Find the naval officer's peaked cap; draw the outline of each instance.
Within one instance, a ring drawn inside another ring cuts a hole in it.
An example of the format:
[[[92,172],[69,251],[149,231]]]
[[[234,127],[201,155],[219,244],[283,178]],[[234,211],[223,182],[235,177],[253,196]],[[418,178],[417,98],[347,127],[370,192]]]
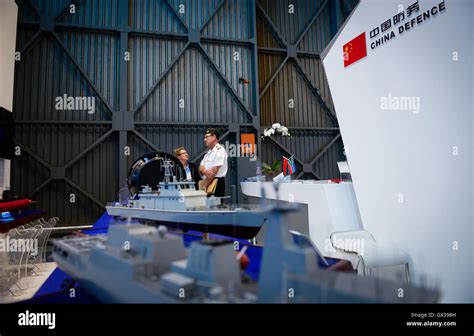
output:
[[[211,135],[215,135],[218,140],[220,136],[220,135],[219,131],[217,129],[213,128],[208,128],[207,130],[206,128],[205,135],[209,134]]]

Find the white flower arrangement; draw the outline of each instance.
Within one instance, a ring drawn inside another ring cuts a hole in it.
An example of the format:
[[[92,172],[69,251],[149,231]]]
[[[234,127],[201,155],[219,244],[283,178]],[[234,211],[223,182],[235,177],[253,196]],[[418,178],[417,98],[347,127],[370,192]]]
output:
[[[269,137],[275,134],[275,133],[280,134],[283,136],[291,137],[291,135],[289,132],[287,127],[283,126],[279,123],[274,123],[271,127],[264,130],[262,138],[263,139],[267,137]]]

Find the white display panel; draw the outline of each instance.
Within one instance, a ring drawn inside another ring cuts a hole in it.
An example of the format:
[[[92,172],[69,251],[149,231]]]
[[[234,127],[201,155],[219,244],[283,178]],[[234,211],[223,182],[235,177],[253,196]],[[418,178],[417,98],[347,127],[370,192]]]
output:
[[[394,242],[410,254],[412,275],[415,283],[423,282],[423,273],[431,284],[437,282],[441,289],[443,302],[474,302],[473,195],[474,144],[473,99],[473,30],[474,2],[466,0],[445,1],[419,0],[419,11],[404,19],[402,26],[408,22],[409,30],[399,31],[399,25],[393,25],[393,16],[414,4],[416,0],[378,1],[362,0],[337,36],[323,54],[323,61],[341,130],[364,228],[370,231],[377,239]],[[345,67],[344,63],[343,46],[364,32],[366,36],[367,56]],[[369,33],[390,18],[393,27],[372,39]],[[376,39],[387,34],[392,38],[383,39],[383,43],[373,48]],[[428,18],[421,15],[435,7],[439,8]]]

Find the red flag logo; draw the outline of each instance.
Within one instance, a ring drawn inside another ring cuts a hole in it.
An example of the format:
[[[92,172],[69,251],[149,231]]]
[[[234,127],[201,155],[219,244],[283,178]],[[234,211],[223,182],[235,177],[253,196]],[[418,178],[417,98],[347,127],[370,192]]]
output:
[[[344,68],[355,62],[367,56],[367,50],[366,45],[365,32],[346,43],[343,47]]]

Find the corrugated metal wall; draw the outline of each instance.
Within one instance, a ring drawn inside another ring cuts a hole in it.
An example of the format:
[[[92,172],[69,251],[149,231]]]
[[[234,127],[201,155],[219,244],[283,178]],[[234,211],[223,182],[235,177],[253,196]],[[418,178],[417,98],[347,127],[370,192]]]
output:
[[[304,177],[334,177],[336,173],[335,163],[342,155],[340,139],[334,139],[338,133],[337,124],[332,115],[332,103],[318,54],[329,41],[334,31],[329,28],[331,14],[328,4],[323,1],[292,1],[297,9],[297,16],[287,16],[282,10],[290,1],[216,0],[145,0],[139,1],[117,0],[18,0],[19,16],[17,46],[21,59],[16,63],[14,109],[17,124],[15,140],[22,151],[12,166],[12,187],[15,194],[27,195],[38,201],[36,208],[44,208],[67,225],[93,222],[103,213],[106,202],[115,199],[117,190],[124,185],[129,166],[140,155],[158,149],[170,152],[178,146],[186,146],[196,162],[203,154],[203,130],[210,126],[221,129],[224,141],[235,143],[241,132],[254,132],[258,136],[261,126],[278,121],[290,127],[295,138],[275,144],[264,143],[262,154],[264,162],[280,157],[285,148],[296,155]],[[63,95],[96,97],[96,113],[90,114],[83,110],[64,111],[55,109],[55,98]],[[284,66],[279,66],[288,53],[279,36],[290,44],[296,44],[297,57],[288,59]],[[338,20],[345,15],[343,7],[352,8],[347,0],[338,4],[341,14]],[[287,111],[288,98],[295,98],[295,109]],[[70,3],[75,3],[75,13],[70,13]],[[75,195],[75,203],[70,202],[71,193]],[[229,180],[236,181],[237,176],[229,176]],[[233,59],[237,51],[240,60]]]
[[[358,1],[320,0],[316,1],[292,0],[257,0],[258,16],[257,25],[258,33],[259,97],[262,129],[276,123],[288,126],[293,138],[276,137],[263,141],[262,161],[270,163],[277,159],[281,159],[282,155],[294,155],[298,170],[297,177],[324,179],[338,177],[337,161],[344,160],[343,147],[327,81],[319,54],[328,44],[344,20]]]
[[[203,153],[203,130],[210,126],[221,129],[224,141],[235,142],[241,129],[251,127],[256,134],[259,129],[256,78],[255,8],[252,1],[231,0],[221,1],[164,1],[160,0],[136,1],[115,0],[101,1],[83,0],[75,2],[75,13],[70,13],[70,1],[17,1],[20,9],[17,46],[21,58],[16,65],[15,107],[17,125],[16,141],[22,152],[13,163],[13,189],[15,193],[29,196],[39,201],[36,207],[48,209],[51,215],[59,216],[64,224],[92,223],[102,212],[106,202],[115,199],[117,190],[124,184],[129,166],[140,155],[158,149],[172,153],[177,146],[186,146],[195,160],[199,160]],[[96,100],[96,112],[90,115],[85,111],[59,111],[55,109],[55,98],[64,94],[71,96],[93,96]],[[240,78],[248,79],[251,84],[241,84]],[[235,52],[240,53],[238,62],[233,57]],[[70,194],[75,196],[75,203],[70,202]],[[129,146],[129,155],[124,154]]]

